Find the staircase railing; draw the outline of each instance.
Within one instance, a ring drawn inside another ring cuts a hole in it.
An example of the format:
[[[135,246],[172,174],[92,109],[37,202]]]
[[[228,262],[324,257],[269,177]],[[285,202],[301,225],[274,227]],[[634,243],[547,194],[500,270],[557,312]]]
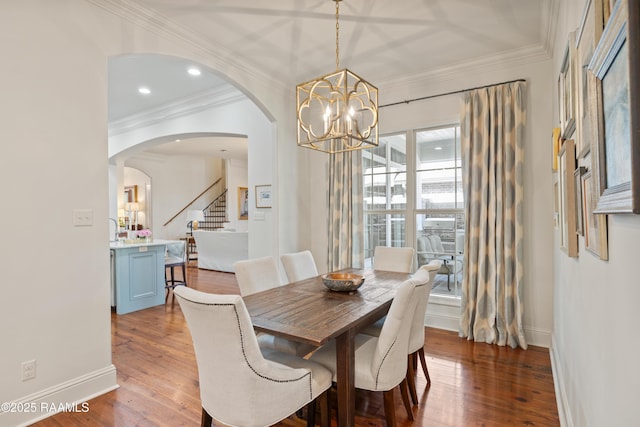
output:
[[[226,221],[227,223],[227,216],[226,201],[227,189],[225,189],[216,199],[203,209],[205,220],[198,223],[198,228],[206,230],[213,230],[223,228]]]
[[[181,214],[189,207],[208,191],[212,188],[222,180],[222,178],[218,178],[217,180],[208,187],[192,200],[187,204],[179,211],[164,224],[163,226],[167,226],[169,224]],[[226,193],[226,188],[224,192]]]

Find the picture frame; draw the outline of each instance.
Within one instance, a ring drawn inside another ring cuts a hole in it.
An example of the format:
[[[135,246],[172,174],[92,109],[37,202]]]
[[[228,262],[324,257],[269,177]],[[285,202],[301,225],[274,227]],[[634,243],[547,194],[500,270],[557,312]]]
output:
[[[595,201],[594,186],[594,180],[592,170],[587,170],[582,176],[582,195],[584,226],[585,249],[602,260],[608,260],[608,250],[607,215],[594,214]]]
[[[272,208],[272,185],[255,185],[256,208]]]
[[[132,186],[125,186],[124,189],[124,203],[138,203],[138,188],[137,184]]]
[[[569,35],[562,62],[558,84],[559,92],[561,135],[564,140],[571,138],[575,130],[575,90],[574,86],[575,82],[575,30],[569,34]]]
[[[576,99],[577,103],[576,120],[576,153],[577,159],[583,159],[590,150],[597,137],[597,110],[596,81],[595,76],[587,69],[603,30],[603,1],[609,0],[587,0],[579,28],[576,35]]]
[[[248,220],[249,216],[249,192],[247,187],[238,187],[238,220]]]
[[[560,208],[560,245],[562,250],[570,257],[578,257],[578,239],[576,231],[576,216],[575,211],[576,207],[575,203],[574,172],[576,168],[575,151],[574,141],[570,139],[563,144],[559,154],[558,176],[559,182]]]
[[[592,158],[594,174],[598,179],[594,182],[596,198],[596,207],[594,212],[598,214],[640,213],[640,81],[636,78],[640,72],[640,5],[637,1],[617,0],[606,27],[598,44],[589,67],[596,77],[598,119],[597,124],[597,143],[591,148],[596,150]]]
[[[553,154],[552,171],[557,171],[558,167],[558,155],[560,148],[561,143],[560,136],[560,128],[555,127],[552,132],[553,148]]]
[[[576,233],[581,236],[584,236],[584,226],[583,221],[584,215],[583,211],[582,190],[582,177],[586,172],[586,167],[582,166],[578,166],[575,170],[574,175],[574,187],[575,191],[574,193],[576,198],[575,202],[576,226]]]

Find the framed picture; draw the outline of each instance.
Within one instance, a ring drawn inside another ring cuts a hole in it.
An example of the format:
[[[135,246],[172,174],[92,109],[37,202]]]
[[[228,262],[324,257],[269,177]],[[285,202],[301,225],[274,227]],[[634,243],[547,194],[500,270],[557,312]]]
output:
[[[137,203],[138,201],[138,188],[137,184],[132,186],[125,186],[124,189],[124,202],[127,203]]]
[[[609,0],[587,0],[580,25],[576,35],[576,96],[577,100],[576,123],[576,153],[578,159],[582,159],[590,150],[593,143],[597,138],[597,112],[596,77],[587,69],[592,57],[596,46],[601,36],[603,28],[603,1]]]
[[[249,193],[247,187],[238,187],[238,220],[248,220],[249,212]]]
[[[558,165],[558,155],[560,148],[561,143],[560,138],[560,128],[554,128],[552,133],[553,145],[553,158],[552,169],[553,171],[557,171]]]
[[[611,15],[589,65],[596,78],[598,117],[597,127],[598,143],[593,145],[596,150],[592,158],[594,174],[597,178],[596,187],[596,206],[595,213],[613,214],[618,213],[640,213],[640,81],[637,77],[640,73],[640,1],[618,0],[612,10]]]
[[[594,180],[591,169],[582,174],[582,206],[584,222],[583,226],[584,230],[585,246],[586,250],[603,260],[608,260],[607,216],[594,214],[593,211],[595,205],[594,194]]]
[[[560,235],[561,249],[566,252],[569,257],[578,257],[578,240],[576,232],[575,197],[574,181],[575,161],[575,146],[573,140],[566,140],[560,149],[558,171],[560,203]]]
[[[272,185],[255,185],[256,208],[272,208]]]
[[[575,91],[574,87],[575,79],[575,31],[569,34],[569,39],[566,46],[558,82],[559,104],[561,131],[561,135],[563,139],[567,139],[571,138],[575,129]]]
[[[583,218],[584,216],[583,212],[582,191],[582,177],[586,171],[586,167],[582,166],[578,166],[575,170],[574,175],[574,184],[575,194],[576,200],[575,199],[576,228],[576,233],[579,235],[584,236]]]

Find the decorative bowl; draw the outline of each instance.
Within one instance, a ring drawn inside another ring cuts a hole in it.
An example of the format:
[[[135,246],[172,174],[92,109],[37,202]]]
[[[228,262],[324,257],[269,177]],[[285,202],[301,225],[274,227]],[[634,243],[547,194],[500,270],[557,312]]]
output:
[[[355,291],[364,283],[364,277],[360,275],[348,273],[329,273],[321,276],[324,284],[329,290],[342,292]]]

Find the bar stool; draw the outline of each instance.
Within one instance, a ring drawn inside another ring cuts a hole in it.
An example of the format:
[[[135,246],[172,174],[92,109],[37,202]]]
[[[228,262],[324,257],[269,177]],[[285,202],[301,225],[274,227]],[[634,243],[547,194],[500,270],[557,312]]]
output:
[[[167,244],[165,256],[165,287],[166,293],[165,302],[167,302],[169,294],[176,286],[187,286],[186,265],[187,260],[186,247],[186,241],[178,241]],[[175,270],[176,267],[180,267],[182,271],[182,280],[178,280],[176,277]],[[167,268],[169,271],[169,275],[167,275]]]

